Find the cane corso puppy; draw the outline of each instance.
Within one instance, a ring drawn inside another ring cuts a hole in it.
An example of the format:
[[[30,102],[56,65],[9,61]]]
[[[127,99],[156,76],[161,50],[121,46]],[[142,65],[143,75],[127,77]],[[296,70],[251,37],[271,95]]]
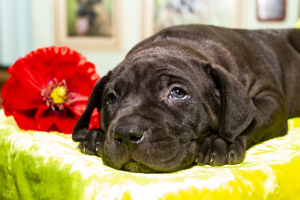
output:
[[[227,164],[237,164],[242,162],[245,156],[245,151],[250,147],[258,143],[287,133],[287,119],[300,115],[300,29],[270,30],[242,30],[200,25],[188,25],[167,28],[136,45],[127,55],[123,62],[97,82],[90,97],[85,111],[73,129],[73,141],[80,141],[79,147],[85,154],[96,154],[102,157],[104,164],[114,168],[134,172],[150,173],[155,172],[171,172],[191,167],[195,164],[217,166]],[[101,114],[100,130],[88,130],[89,119],[95,107]]]

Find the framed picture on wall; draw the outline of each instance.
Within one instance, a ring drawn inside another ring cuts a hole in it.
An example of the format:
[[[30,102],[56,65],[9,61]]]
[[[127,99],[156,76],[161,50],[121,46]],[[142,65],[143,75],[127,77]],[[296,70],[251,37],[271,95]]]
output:
[[[220,26],[227,27],[238,28],[242,28],[243,20],[243,1],[239,0],[143,0],[142,8],[143,12],[142,27],[142,37],[144,38],[149,36],[154,33],[155,33],[164,28],[175,25],[186,24],[207,24]]]
[[[257,7],[257,17],[259,21],[282,21],[285,19],[286,9],[286,0],[258,0],[256,1]]]
[[[83,49],[101,49],[105,50],[112,49],[122,49],[122,25],[121,18],[122,4],[123,0],[55,0],[55,26],[56,30],[55,35],[55,40],[57,45],[61,45]]]

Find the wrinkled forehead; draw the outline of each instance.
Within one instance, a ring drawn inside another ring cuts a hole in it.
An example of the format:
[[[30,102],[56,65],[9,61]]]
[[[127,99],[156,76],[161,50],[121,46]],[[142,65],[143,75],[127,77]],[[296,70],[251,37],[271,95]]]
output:
[[[112,84],[119,83],[122,87],[122,84],[130,84],[140,86],[151,87],[151,84],[157,85],[159,81],[164,79],[175,80],[180,80],[183,82],[191,84],[196,88],[199,81],[199,77],[205,79],[205,72],[203,69],[207,63],[211,63],[209,59],[193,48],[177,42],[171,41],[158,41],[147,44],[138,46],[127,55],[124,61],[117,66],[113,71],[110,79]],[[205,80],[201,80],[201,82],[205,82]]]
[[[168,87],[173,84],[189,85],[191,87],[196,87],[196,83],[198,78],[202,76],[203,78],[203,70],[201,70],[201,62],[199,63],[197,59],[189,57],[183,57],[179,55],[175,55],[168,53],[164,53],[152,52],[148,54],[138,54],[129,58],[124,61],[112,72],[111,81],[107,86],[109,88],[130,88],[137,91],[143,89],[147,89],[155,87]]]
[[[127,62],[123,62],[117,69],[113,71],[111,79],[112,80],[110,84],[114,85],[116,84],[120,85],[125,84],[132,86],[136,85],[140,88],[144,86],[149,87],[156,85],[161,82],[176,80],[184,82],[188,81],[188,79],[185,79],[187,72],[180,66],[188,66],[189,64],[184,61],[179,59],[177,60],[166,59],[162,57],[148,56],[146,57],[141,57],[132,59]]]

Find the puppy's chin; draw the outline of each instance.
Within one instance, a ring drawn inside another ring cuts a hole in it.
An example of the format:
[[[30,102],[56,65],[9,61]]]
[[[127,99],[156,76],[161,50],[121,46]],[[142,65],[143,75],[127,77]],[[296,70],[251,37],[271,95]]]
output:
[[[122,168],[122,170],[129,171],[129,172],[142,173],[154,173],[158,171],[152,169],[141,163],[137,162],[133,160],[130,160],[130,161],[124,164]]]

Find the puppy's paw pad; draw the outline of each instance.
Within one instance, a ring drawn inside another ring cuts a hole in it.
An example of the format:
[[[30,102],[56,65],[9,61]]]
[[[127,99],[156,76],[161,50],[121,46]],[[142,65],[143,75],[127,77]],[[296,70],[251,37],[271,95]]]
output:
[[[197,165],[207,165],[209,163],[214,161],[210,155],[210,152],[211,148],[210,148],[212,143],[216,137],[215,135],[211,135],[211,136],[206,137],[200,146],[200,150],[199,151],[198,156],[195,162],[196,162]]]
[[[98,154],[99,151],[100,153],[100,140],[99,142],[98,137],[100,133],[101,132],[97,129],[93,129],[89,131],[89,132],[83,140],[79,143],[78,147],[82,153],[90,155],[94,155]]]
[[[82,143],[81,141],[77,147],[78,148],[79,148],[82,153],[86,154],[86,151],[88,147],[88,145],[86,141],[82,141]]]
[[[96,153],[95,148],[94,150],[93,145],[89,144],[89,142],[87,141],[83,141],[79,143],[78,147],[83,154],[91,155],[95,155]]]
[[[233,142],[235,143],[230,143],[219,137],[215,135],[214,135],[206,137],[200,146],[200,150],[197,158],[195,162],[196,162],[197,165],[202,165],[221,166],[227,164],[237,164],[242,162],[244,158],[245,152],[245,150],[241,144],[237,141]]]
[[[228,159],[227,163],[230,164],[236,164],[240,163],[244,160],[245,154],[245,150],[242,145],[238,142],[236,140],[236,142],[230,145],[228,149]]]
[[[213,142],[211,146],[209,163],[208,164],[212,166],[218,166],[226,164],[227,160],[227,153],[228,145],[226,141],[221,138],[216,138]]]
[[[98,156],[102,156],[102,152],[101,154],[102,150],[101,152],[102,148],[101,144],[98,140],[95,144],[95,149],[96,153]]]

